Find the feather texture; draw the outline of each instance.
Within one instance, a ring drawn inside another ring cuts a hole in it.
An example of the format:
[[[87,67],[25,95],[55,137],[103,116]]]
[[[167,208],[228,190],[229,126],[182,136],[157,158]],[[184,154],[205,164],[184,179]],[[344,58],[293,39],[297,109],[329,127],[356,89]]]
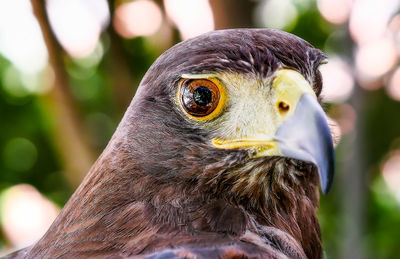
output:
[[[218,150],[209,145],[211,133],[204,127],[188,119],[177,109],[174,100],[179,76],[184,73],[228,71],[268,78],[278,67],[288,67],[301,72],[319,95],[322,83],[317,67],[325,57],[321,52],[299,38],[283,32],[267,29],[240,29],[212,32],[176,45],[161,56],[148,71],[142,82],[136,95],[109,144],[45,235],[34,245],[8,256],[12,258],[164,258],[322,258],[320,231],[316,215],[319,199],[318,176],[313,165],[291,159],[276,157],[250,159],[248,150]]]

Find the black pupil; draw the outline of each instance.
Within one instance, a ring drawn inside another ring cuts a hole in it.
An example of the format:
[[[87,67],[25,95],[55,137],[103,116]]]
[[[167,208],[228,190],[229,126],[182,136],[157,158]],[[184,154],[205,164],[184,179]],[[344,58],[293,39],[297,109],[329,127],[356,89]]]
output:
[[[199,87],[197,87],[193,92],[193,98],[195,103],[200,106],[207,106],[212,100],[212,94],[209,88],[201,86]]]

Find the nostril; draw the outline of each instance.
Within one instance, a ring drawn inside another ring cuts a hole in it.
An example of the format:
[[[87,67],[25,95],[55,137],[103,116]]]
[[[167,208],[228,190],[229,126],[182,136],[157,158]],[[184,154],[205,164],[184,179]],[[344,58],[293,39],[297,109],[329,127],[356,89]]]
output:
[[[282,115],[285,114],[289,111],[290,107],[290,105],[285,102],[282,101],[278,103],[278,107],[279,111]]]

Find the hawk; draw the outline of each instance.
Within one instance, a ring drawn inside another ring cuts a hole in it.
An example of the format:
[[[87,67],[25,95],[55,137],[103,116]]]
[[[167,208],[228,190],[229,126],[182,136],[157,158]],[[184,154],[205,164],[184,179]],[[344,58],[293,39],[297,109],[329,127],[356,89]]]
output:
[[[325,194],[332,185],[334,154],[331,135],[324,112],[320,105],[322,81],[318,67],[326,61],[326,56],[305,41],[291,34],[271,29],[232,29],[211,32],[177,44],[161,55],[149,69],[141,82],[137,92],[110,142],[45,235],[36,244],[12,254],[10,258],[214,258],[322,258],[321,234],[316,213],[319,202],[319,185]]]

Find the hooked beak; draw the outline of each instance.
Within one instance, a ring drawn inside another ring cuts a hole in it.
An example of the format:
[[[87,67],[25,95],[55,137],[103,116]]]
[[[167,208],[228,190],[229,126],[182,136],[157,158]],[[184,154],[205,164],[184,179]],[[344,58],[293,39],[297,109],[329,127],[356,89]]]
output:
[[[276,140],[277,146],[281,154],[286,157],[311,162],[317,166],[320,178],[321,188],[324,194],[328,192],[332,183],[334,172],[334,152],[331,134],[327,122],[324,112],[318,102],[310,94],[304,94],[301,98],[293,115],[280,126],[274,138]]]
[[[275,99],[278,109],[274,111],[281,120],[277,123],[275,133],[271,136],[251,136],[243,138],[227,139],[214,138],[212,142],[216,148],[227,149],[247,148],[255,150],[255,157],[268,156],[281,156],[300,160],[313,163],[317,167],[322,191],[325,195],[329,190],[332,183],[334,172],[334,151],[332,138],[325,114],[318,102],[316,97],[311,87],[301,74],[295,71],[286,69],[281,69],[275,77],[273,84],[273,91],[275,91]]]

